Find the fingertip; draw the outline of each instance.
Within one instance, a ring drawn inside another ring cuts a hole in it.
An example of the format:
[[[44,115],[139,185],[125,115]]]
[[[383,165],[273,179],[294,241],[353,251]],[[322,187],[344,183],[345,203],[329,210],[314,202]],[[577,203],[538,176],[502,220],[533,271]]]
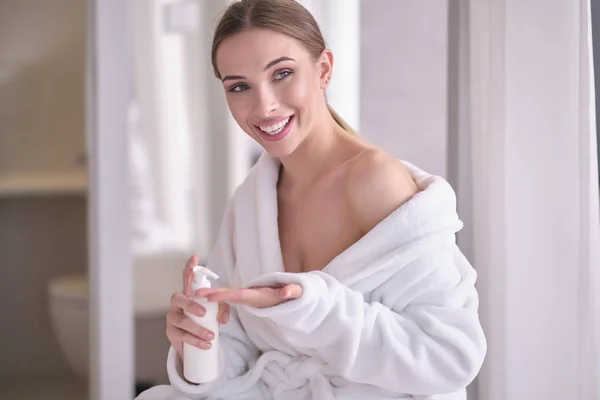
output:
[[[284,298],[285,300],[295,299],[301,296],[302,292],[302,287],[296,284],[291,284],[286,286],[282,289]]]
[[[303,287],[300,285],[296,284],[295,287],[296,297],[301,297],[303,292]]]
[[[208,302],[213,303],[218,302],[218,298],[217,295],[208,295],[206,298]]]
[[[199,307],[195,307],[194,314],[195,314],[200,317],[204,317],[206,314],[206,310],[204,307],[200,306]],[[195,302],[194,304],[196,304]]]
[[[202,341],[198,341],[197,347],[203,350],[207,350],[211,348],[212,346],[213,345],[209,342]]]
[[[221,322],[222,324],[226,324],[228,322],[229,318],[229,312],[224,312],[221,317]]]

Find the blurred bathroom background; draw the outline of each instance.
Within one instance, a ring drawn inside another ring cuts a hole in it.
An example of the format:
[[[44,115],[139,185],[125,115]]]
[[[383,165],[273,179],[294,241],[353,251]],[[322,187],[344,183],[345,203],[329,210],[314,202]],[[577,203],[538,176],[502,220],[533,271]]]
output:
[[[111,376],[97,377],[111,368],[115,376],[129,376],[130,396],[150,386],[167,382],[165,320],[171,294],[181,289],[181,272],[189,255],[198,254],[203,260],[211,249],[227,200],[262,151],[235,124],[228,112],[220,84],[212,74],[209,52],[214,21],[230,0],[0,0],[0,367],[0,400],[118,400],[132,397],[110,396]],[[469,389],[469,400],[596,399],[600,352],[592,333],[600,334],[600,323],[589,316],[600,310],[593,292],[599,290],[598,181],[592,64],[587,18],[600,25],[600,9],[584,0],[559,0],[551,6],[508,0],[301,0],[316,16],[337,59],[329,98],[335,109],[363,136],[398,157],[448,179],[457,189],[459,211],[466,226],[457,240],[479,271],[483,321],[490,341],[490,354],[481,375]],[[107,247],[96,247],[95,232],[112,205],[93,197],[111,184],[100,171],[113,163],[123,168],[119,208],[127,217],[127,256],[131,288],[113,287],[101,254]],[[126,158],[95,147],[103,116],[91,103],[111,100],[93,98],[105,71],[118,72],[129,85],[120,112],[122,129]],[[105,350],[117,345],[119,328],[109,324],[92,333],[90,321],[118,321],[119,304],[104,303],[111,299],[132,299],[122,310],[132,321],[131,358],[124,355],[124,364],[97,366]],[[105,279],[96,292],[106,315],[95,315],[91,304],[93,277]],[[96,57],[111,51],[98,39],[104,33],[126,59]],[[568,292],[558,305],[546,303],[564,283]],[[532,167],[545,161],[570,166],[568,171]],[[522,222],[543,229],[547,236],[521,226]],[[559,197],[557,191],[578,192],[580,197]],[[537,209],[539,199],[555,201]],[[546,219],[556,220],[558,225],[545,225]],[[532,245],[530,237],[543,237]]]

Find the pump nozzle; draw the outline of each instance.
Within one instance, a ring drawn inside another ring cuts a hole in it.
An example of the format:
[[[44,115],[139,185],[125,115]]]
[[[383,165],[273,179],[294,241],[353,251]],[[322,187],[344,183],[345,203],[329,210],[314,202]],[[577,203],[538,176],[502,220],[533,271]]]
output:
[[[196,266],[193,268],[194,278],[192,285],[193,292],[194,291],[200,288],[211,288],[211,281],[207,278],[219,279],[219,276],[212,271],[207,268],[200,266]]]

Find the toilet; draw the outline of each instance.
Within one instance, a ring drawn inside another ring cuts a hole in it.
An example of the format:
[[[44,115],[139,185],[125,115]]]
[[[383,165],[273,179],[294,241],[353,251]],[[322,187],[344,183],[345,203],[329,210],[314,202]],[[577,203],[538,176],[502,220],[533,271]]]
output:
[[[72,372],[84,378],[88,376],[89,364],[89,352],[88,348],[89,338],[89,293],[87,276],[81,275],[68,275],[51,280],[49,284],[49,308],[52,326],[62,354]]]
[[[190,252],[168,252],[135,256],[133,264],[134,272],[134,310],[137,326],[143,326],[136,332],[136,379],[148,381],[157,379],[163,375],[168,346],[164,331],[165,316],[169,309],[171,294],[182,290],[182,271],[189,256]],[[48,284],[49,310],[52,325],[58,346],[71,372],[82,378],[87,379],[89,372],[89,284],[86,274],[60,276],[50,280]]]

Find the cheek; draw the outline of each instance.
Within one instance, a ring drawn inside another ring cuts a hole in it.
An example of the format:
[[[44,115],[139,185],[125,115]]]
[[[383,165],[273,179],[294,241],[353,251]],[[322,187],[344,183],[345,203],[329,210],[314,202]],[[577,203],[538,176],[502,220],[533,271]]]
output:
[[[282,96],[285,103],[289,106],[300,110],[305,109],[310,107],[314,100],[314,95],[311,84],[306,79],[296,79],[283,91]]]
[[[249,116],[249,108],[247,103],[243,99],[237,98],[231,98],[231,95],[227,95],[227,101],[228,107],[233,117],[236,122],[244,131],[248,131],[247,123]]]
[[[228,95],[227,99],[227,103],[230,111],[233,116],[236,120],[240,120],[244,119],[248,112],[248,108],[247,101],[244,101],[244,99],[234,95]]]

